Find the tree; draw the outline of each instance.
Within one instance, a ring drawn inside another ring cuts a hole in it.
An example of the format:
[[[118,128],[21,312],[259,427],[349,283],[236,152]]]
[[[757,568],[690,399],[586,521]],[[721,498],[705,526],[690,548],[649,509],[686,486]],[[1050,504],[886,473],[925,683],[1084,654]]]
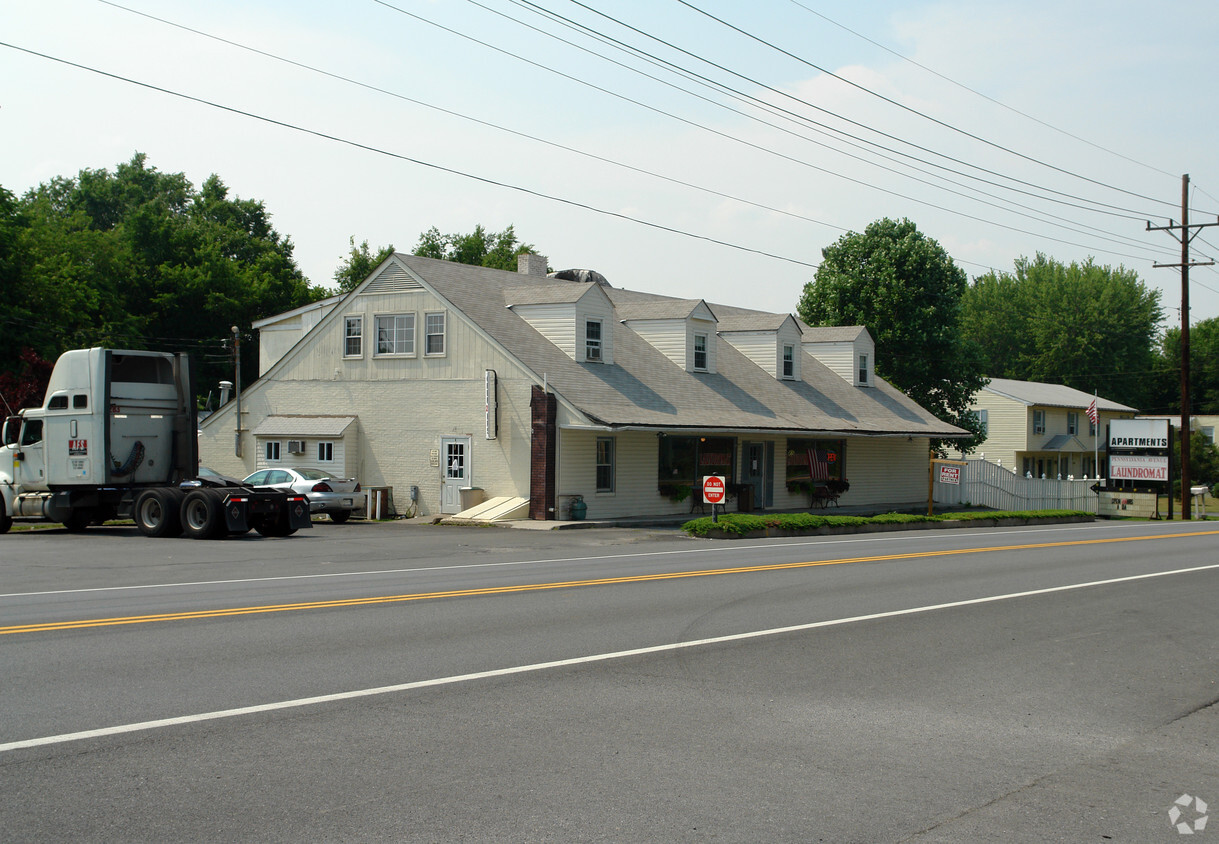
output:
[[[865,325],[876,343],[876,372],[942,420],[978,433],[979,424],[968,410],[974,395],[986,384],[973,351],[960,334],[960,303],[968,280],[938,243],[920,232],[912,221],[883,219],[870,224],[862,234],[851,232],[823,251],[823,260],[812,282],[806,284],[797,311],[809,325]],[[966,451],[977,443],[965,443]]]
[[[4,324],[30,316],[1,347],[0,371],[17,371],[13,348],[29,347],[51,361],[68,348],[103,345],[125,348],[193,351],[200,387],[233,376],[230,356],[220,347],[234,325],[247,330],[252,321],[323,298],[329,291],[310,285],[294,263],[292,242],[270,226],[270,215],[261,201],[230,197],[223,180],[213,174],[196,190],[183,173],[167,174],[147,165],[145,155],[138,153],[114,170],[83,170],[75,178],[57,177],[28,192],[19,203],[19,293],[0,299]],[[252,381],[257,372],[257,353],[243,355],[243,380]],[[0,231],[5,216],[0,202]]]
[[[1092,260],[1066,265],[1039,253],[1034,260],[1017,259],[1014,273],[991,272],[977,278],[963,299],[962,329],[967,340],[978,346],[987,376],[1061,384],[1090,393],[1097,391],[1113,400],[1143,408],[1152,397],[1150,377],[1155,366],[1154,342],[1161,315],[1159,291],[1148,288],[1133,271],[1094,264]]]
[[[357,247],[353,237],[349,238],[349,255],[334,273],[334,279],[338,293],[348,293],[371,274],[371,272],[395,251],[392,244],[380,248],[375,254],[371,251],[368,241],[364,241]]]
[[[452,261],[467,264],[511,271],[516,271],[518,254],[536,252],[536,248],[530,244],[519,243],[512,224],[501,232],[488,232],[480,225],[476,225],[475,230],[467,234],[441,234],[435,226],[421,234],[413,253],[414,255]]]
[[[1192,325],[1190,329],[1190,394],[1191,414],[1219,414],[1219,318],[1211,318]],[[1160,341],[1157,357],[1154,392],[1145,411],[1156,413],[1180,413],[1181,407],[1180,373],[1181,355],[1181,332],[1179,327],[1172,327],[1165,332]]]

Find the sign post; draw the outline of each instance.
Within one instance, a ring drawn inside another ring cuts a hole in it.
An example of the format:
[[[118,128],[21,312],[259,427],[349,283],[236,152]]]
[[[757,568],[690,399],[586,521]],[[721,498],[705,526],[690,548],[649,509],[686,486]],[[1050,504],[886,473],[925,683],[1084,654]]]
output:
[[[716,506],[724,502],[726,492],[725,477],[719,475],[703,476],[702,485],[703,502],[712,504],[712,517],[713,523],[718,522]]]

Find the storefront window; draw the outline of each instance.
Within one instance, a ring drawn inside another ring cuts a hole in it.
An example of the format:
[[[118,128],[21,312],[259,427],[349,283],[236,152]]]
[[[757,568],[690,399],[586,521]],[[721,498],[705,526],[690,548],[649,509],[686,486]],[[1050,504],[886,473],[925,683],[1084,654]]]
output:
[[[844,463],[845,441],[838,440],[789,439],[787,443],[786,460],[786,480],[789,491],[807,489],[813,482],[844,481]]]
[[[673,436],[667,435],[660,439],[658,470],[658,487],[662,494],[681,500],[689,490],[701,488],[702,477],[708,475],[723,475],[729,484],[734,482],[734,461],[736,442],[735,438],[715,437]]]

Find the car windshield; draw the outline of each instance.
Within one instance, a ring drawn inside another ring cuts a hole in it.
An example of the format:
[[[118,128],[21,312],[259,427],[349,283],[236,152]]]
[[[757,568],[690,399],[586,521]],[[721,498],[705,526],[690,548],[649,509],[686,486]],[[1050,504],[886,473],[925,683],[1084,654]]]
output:
[[[298,473],[303,479],[315,481],[328,479],[329,475],[314,469],[304,468],[297,468],[293,470]]]

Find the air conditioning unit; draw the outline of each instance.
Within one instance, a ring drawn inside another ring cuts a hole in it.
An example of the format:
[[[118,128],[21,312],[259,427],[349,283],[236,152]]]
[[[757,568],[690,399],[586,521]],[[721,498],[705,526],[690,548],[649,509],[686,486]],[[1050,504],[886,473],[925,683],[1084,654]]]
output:
[[[287,446],[287,450],[289,454],[304,454],[305,450],[305,442],[300,440],[289,440]]]
[[[601,346],[588,346],[586,349],[586,361],[602,361]]]

